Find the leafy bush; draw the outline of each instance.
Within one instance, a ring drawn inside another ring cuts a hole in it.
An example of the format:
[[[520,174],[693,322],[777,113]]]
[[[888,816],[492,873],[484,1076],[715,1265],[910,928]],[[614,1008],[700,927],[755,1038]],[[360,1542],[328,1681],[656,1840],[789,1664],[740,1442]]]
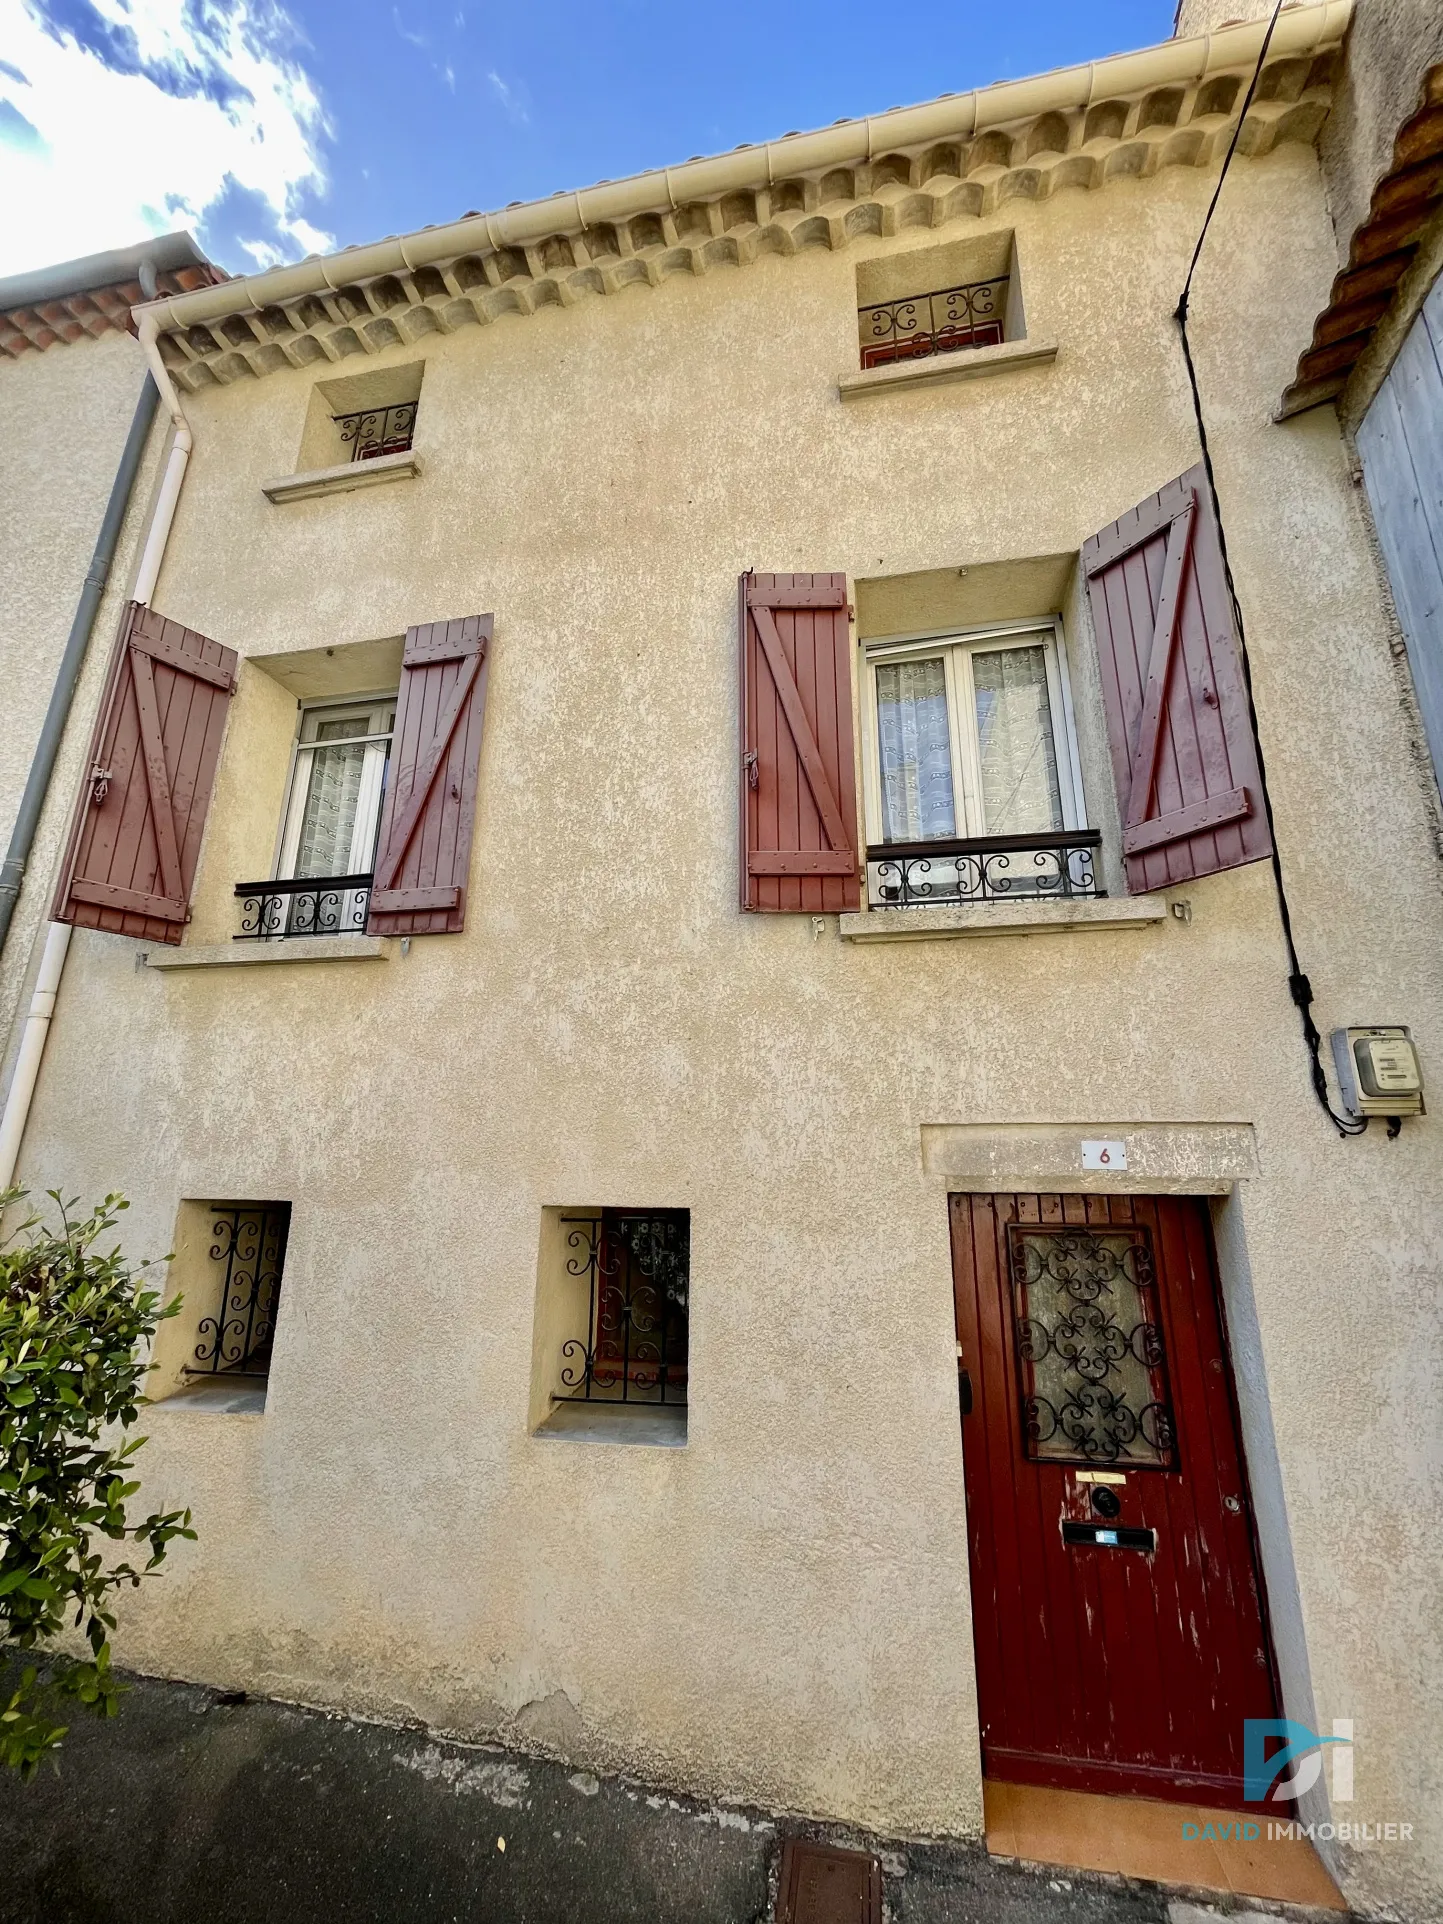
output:
[[[159,1292],[145,1288],[117,1248],[101,1255],[95,1245],[115,1227],[126,1200],[112,1194],[82,1219],[52,1190],[61,1222],[57,1231],[32,1214],[0,1242],[0,1640],[46,1655],[46,1680],[28,1666],[8,1701],[0,1696],[0,1763],[28,1777],[61,1742],[66,1726],[54,1720],[61,1699],[70,1699],[105,1717],[116,1713],[121,1687],[110,1670],[111,1595],[124,1585],[136,1586],[162,1563],[172,1538],[194,1538],[188,1509],[127,1522],[126,1505],[140,1485],[127,1477],[143,1436],[115,1446],[114,1426],[127,1430],[137,1419],[149,1339],[179,1303],[162,1312]],[[111,1562],[93,1545],[96,1537],[135,1544],[149,1552],[143,1566]],[[91,1655],[84,1661],[47,1649],[65,1628],[73,1608],[71,1627],[84,1631]],[[0,1213],[21,1199],[22,1191],[0,1193]]]

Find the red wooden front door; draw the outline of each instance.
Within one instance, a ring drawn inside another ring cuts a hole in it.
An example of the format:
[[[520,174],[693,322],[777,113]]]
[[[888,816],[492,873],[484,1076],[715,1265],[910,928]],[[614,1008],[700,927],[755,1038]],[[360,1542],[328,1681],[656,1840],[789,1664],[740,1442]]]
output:
[[[1270,1650],[1205,1206],[1189,1198],[957,1195],[950,1198],[970,1561],[985,1771],[998,1780],[1241,1806],[1243,1719],[1276,1715]]]

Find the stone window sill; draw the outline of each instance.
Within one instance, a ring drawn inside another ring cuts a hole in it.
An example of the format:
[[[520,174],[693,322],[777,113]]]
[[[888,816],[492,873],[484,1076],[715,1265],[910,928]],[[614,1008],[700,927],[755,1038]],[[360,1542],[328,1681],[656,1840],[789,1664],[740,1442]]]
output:
[[[845,401],[893,391],[953,383],[1004,373],[1020,367],[1050,364],[1058,353],[1057,342],[1025,339],[977,348],[841,375],[838,380],[839,397]]]
[[[549,1416],[531,1433],[538,1439],[628,1445],[649,1445],[655,1447],[684,1447],[687,1440],[687,1412],[685,1406],[654,1406],[562,1401],[554,1406]]]
[[[354,490],[419,476],[421,467],[414,449],[402,452],[268,480],[262,483],[262,492],[275,504]]]
[[[1059,352],[1056,341],[1024,339],[962,351],[845,374],[838,378],[839,397],[845,401],[893,391],[953,383],[1004,373],[1020,367],[1050,364]]]
[[[393,938],[358,935],[338,935],[317,937],[290,937],[278,940],[236,941],[213,944],[182,945],[140,951],[140,960],[151,969],[169,970],[286,963],[388,959],[393,946]]]
[[[875,910],[840,914],[839,931],[843,938],[857,943],[967,937],[1016,936],[1148,925],[1162,922],[1168,915],[1168,902],[1162,894],[1129,897],[1081,898],[1069,900],[1029,900]]]
[[[153,1410],[164,1410],[174,1413],[191,1413],[233,1415],[264,1415],[268,1385],[264,1379],[244,1378],[228,1382],[219,1374],[214,1378],[194,1381],[150,1406]]]

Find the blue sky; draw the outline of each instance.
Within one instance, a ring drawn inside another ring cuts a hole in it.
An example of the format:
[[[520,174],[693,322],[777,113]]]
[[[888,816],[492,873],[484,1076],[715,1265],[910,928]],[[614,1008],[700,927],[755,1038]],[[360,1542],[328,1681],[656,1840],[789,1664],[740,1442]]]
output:
[[[131,242],[176,226],[191,227],[211,256],[234,273],[424,225],[804,128],[1160,41],[1171,33],[1172,0],[954,0],[950,6],[865,7],[850,0],[741,0],[710,9],[646,0],[539,0],[503,7],[474,0],[65,0],[0,0],[0,274]]]

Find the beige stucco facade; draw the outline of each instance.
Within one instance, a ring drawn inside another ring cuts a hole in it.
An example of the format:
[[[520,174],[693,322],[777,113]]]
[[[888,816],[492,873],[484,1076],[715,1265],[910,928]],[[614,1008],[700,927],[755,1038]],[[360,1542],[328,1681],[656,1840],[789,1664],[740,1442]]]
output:
[[[243,656],[184,949],[230,942],[236,881],[270,872],[297,714],[280,657],[306,654],[304,688],[361,643],[379,663],[410,624],[488,610],[496,616],[466,930],[345,959],[154,969],[124,937],[76,933],[20,1165],[34,1186],[132,1198],[125,1239],[137,1256],[172,1248],[186,1201],[245,1196],[293,1204],[281,1317],[264,1415],[156,1405],[143,1460],[148,1500],[192,1506],[200,1538],[125,1607],[119,1655],[140,1668],[520,1741],[671,1784],[904,1833],[978,1834],[982,1800],[945,1196],[987,1169],[996,1188],[1059,1187],[1082,1134],[1137,1139],[1130,1189],[1191,1189],[1211,1202],[1286,1711],[1320,1729],[1355,1722],[1357,1823],[1409,1822],[1412,1841],[1330,1853],[1353,1903],[1410,1919],[1441,1917],[1438,1324],[1443,1178],[1433,1117],[1343,1143],[1314,1102],[1266,863],[1173,890],[1154,919],[958,939],[856,942],[831,917],[742,915],[737,906],[736,576],[743,569],[847,572],[863,621],[899,578],[1063,555],[1199,458],[1172,312],[1214,181],[1210,170],[1174,166],[832,250],[777,257],[387,348],[363,371],[423,367],[414,474],[381,487],[273,503],[262,484],[298,467],[319,363],[190,393],[195,451],[153,605]],[[1284,870],[1320,1024],[1408,1022],[1431,1071],[1443,1036],[1443,915],[1426,772],[1344,443],[1331,408],[1276,427],[1269,418],[1337,265],[1315,151],[1296,140],[1234,168],[1192,297],[1192,332],[1254,675]],[[621,1447],[532,1434],[537,1275],[546,1211],[608,1203],[691,1209],[690,1420],[685,1448]],[[844,403],[837,380],[857,366],[857,265],[987,232],[1014,235],[1030,337],[1057,343],[1055,359]],[[1062,613],[1088,811],[1116,875],[1118,834],[1093,642],[1075,569],[1030,614]]]

